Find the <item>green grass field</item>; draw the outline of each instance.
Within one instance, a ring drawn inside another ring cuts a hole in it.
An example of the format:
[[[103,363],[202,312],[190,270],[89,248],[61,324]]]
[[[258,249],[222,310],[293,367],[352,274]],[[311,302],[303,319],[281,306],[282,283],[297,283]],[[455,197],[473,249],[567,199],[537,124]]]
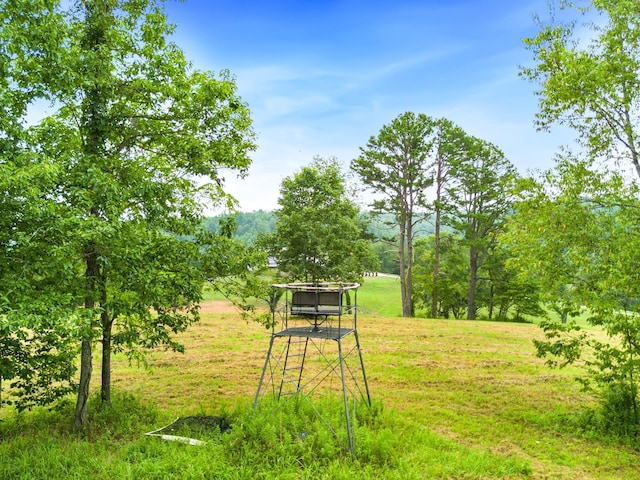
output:
[[[358,296],[360,308],[358,329],[373,403],[373,409],[360,411],[355,458],[351,458],[341,429],[336,439],[314,415],[302,409],[271,417],[262,409],[252,416],[251,407],[270,337],[262,325],[243,321],[238,313],[204,313],[202,321],[180,337],[187,349],[185,354],[157,351],[150,356],[148,372],[129,365],[125,359],[117,358],[113,371],[114,406],[100,409],[96,402],[91,405],[91,428],[86,439],[72,433],[73,398],[54,411],[42,410],[18,414],[6,408],[0,412],[0,479],[88,478],[97,479],[216,479],[354,479],[639,479],[638,450],[626,441],[604,436],[583,426],[580,420],[593,406],[593,400],[578,389],[573,370],[550,370],[535,355],[532,339],[542,336],[535,324],[399,318],[397,280],[383,277],[367,278]],[[212,433],[205,435],[206,446],[191,446],[144,435],[186,415],[214,415],[232,419],[233,428],[226,434]],[[318,400],[322,412],[340,422],[341,402],[329,393]]]
[[[359,310],[365,315],[390,317],[402,315],[400,284],[399,278],[390,276],[379,276],[375,277],[366,277],[362,283],[362,287],[358,293],[358,303],[360,306]]]

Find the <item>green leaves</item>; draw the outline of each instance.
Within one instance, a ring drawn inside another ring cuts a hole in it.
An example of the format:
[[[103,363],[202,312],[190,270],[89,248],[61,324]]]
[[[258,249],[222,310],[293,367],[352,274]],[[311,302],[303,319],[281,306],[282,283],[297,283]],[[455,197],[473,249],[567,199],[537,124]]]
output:
[[[281,208],[276,212],[278,219],[275,232],[263,241],[270,252],[277,259],[279,268],[293,279],[314,282],[324,280],[356,281],[361,279],[365,271],[375,263],[364,236],[365,227],[360,220],[358,208],[346,195],[343,179],[338,165],[334,159],[324,160],[317,157],[311,166],[305,167],[290,177],[284,179],[281,186],[279,204]]]
[[[538,126],[546,129],[556,122],[567,124],[577,132],[583,146],[593,158],[601,158],[606,162],[617,157],[629,162],[635,170],[636,175],[640,177],[640,167],[638,147],[638,121],[640,117],[640,83],[638,79],[640,68],[640,4],[632,0],[615,1],[594,1],[589,9],[577,9],[579,15],[585,19],[585,23],[573,23],[543,25],[537,36],[524,40],[534,57],[535,66],[521,69],[521,75],[539,84],[540,109],[537,116]],[[571,5],[561,1],[562,5],[572,9]]]
[[[374,192],[381,194],[379,205],[385,211],[402,215],[407,204],[426,207],[426,201],[423,191],[432,184],[433,180],[429,172],[433,160],[434,134],[437,121],[423,114],[407,112],[396,118],[388,125],[382,127],[377,137],[371,137],[366,146],[360,149],[362,154],[351,162],[351,167],[361,179],[364,184]]]
[[[560,161],[556,169],[547,173],[544,180],[538,183],[527,181],[509,225],[509,240],[524,276],[539,281],[548,302],[554,303],[561,314],[584,313],[591,328],[586,329],[571,323],[565,325],[550,321],[542,324],[547,338],[535,342],[539,355],[548,358],[548,363],[559,367],[580,362],[586,369],[580,380],[583,386],[599,394],[609,421],[621,423],[636,430],[640,420],[637,404],[637,378],[640,371],[640,302],[640,275],[637,267],[640,263],[640,207],[638,189],[616,172],[606,173],[596,171],[591,163],[569,157]]]
[[[75,386],[73,381],[77,367],[74,361],[77,350],[76,336],[77,332],[69,310],[64,318],[59,311],[57,321],[53,321],[49,313],[37,314],[14,309],[0,316],[0,387],[8,386],[12,394],[8,395],[0,390],[0,404],[13,404],[19,411],[38,405],[45,405],[73,391]]]
[[[42,334],[72,364],[76,356],[66,348],[69,337],[89,348],[93,340],[102,336],[104,349],[122,350],[139,359],[146,349],[161,345],[180,350],[172,336],[198,319],[197,308],[205,276],[206,256],[219,247],[219,258],[235,254],[225,242],[209,244],[205,252],[196,235],[205,207],[234,203],[224,191],[221,168],[243,176],[250,164],[249,153],[255,146],[249,110],[238,96],[233,78],[227,71],[218,76],[192,68],[181,50],[167,38],[171,31],[159,2],[148,0],[65,2],[2,0],[0,4],[0,67],[3,71],[0,108],[0,137],[4,155],[0,163],[0,283],[1,289],[0,319],[16,316],[28,322],[22,326],[34,336],[12,337],[28,351]],[[50,114],[27,129],[23,128],[29,106],[43,98],[51,102]],[[90,365],[82,364],[82,392],[88,392]],[[30,358],[33,369],[43,376],[47,365]],[[109,387],[110,368],[103,368],[103,389]],[[21,377],[20,388],[27,392],[32,376]],[[51,316],[51,324],[38,323],[45,310]],[[75,319],[82,328],[71,327],[68,318]],[[83,351],[83,358],[91,359],[90,351]]]
[[[551,356],[547,360],[548,365],[554,367],[563,367],[577,362],[581,357],[588,337],[582,332],[580,327],[576,323],[572,322],[565,324],[558,324],[557,322],[545,320],[539,325],[545,332],[545,341],[534,340],[538,357],[544,357]],[[558,362],[558,358],[563,360]]]

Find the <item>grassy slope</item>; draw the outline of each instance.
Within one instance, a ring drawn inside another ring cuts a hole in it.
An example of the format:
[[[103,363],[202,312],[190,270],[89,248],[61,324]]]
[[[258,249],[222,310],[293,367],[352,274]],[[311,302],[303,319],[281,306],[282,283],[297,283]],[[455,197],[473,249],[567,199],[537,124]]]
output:
[[[376,277],[366,277],[362,283],[362,287],[358,293],[358,304],[363,315],[392,317],[402,315],[400,284],[399,278],[388,276],[380,276]]]
[[[202,322],[183,335],[187,353],[155,352],[150,362],[150,373],[129,367],[125,360],[118,360],[114,370],[114,389],[134,395],[117,399],[116,410],[93,411],[93,426],[88,440],[79,441],[69,433],[72,404],[63,411],[67,418],[54,413],[40,412],[17,416],[4,412],[5,421],[0,422],[0,478],[452,478],[615,479],[640,477],[636,451],[612,441],[603,441],[571,427],[573,415],[591,403],[589,398],[579,391],[570,371],[549,371],[534,354],[531,339],[541,334],[535,325],[443,320],[403,319],[388,313],[396,294],[389,279],[368,279],[358,297],[361,307],[359,330],[371,393],[379,415],[357,431],[358,460],[353,462],[332,437],[324,438],[320,448],[283,432],[266,418],[247,418],[268,344],[268,333],[260,325],[242,322],[236,314],[205,314]],[[198,414],[218,415],[229,411],[244,422],[227,437],[204,447],[189,447],[146,437],[142,435],[180,416]]]

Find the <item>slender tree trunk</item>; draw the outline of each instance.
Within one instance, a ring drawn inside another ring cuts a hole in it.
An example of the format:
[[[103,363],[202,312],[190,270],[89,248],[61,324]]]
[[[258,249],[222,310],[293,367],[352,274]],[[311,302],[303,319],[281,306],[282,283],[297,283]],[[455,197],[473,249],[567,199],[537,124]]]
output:
[[[89,395],[89,389],[92,370],[92,343],[90,338],[82,340],[81,355],[81,362],[80,379],[76,405],[74,425],[76,431],[81,432],[85,432],[87,428],[88,413],[87,406]]]
[[[494,286],[492,281],[490,288],[489,305],[489,309],[488,316],[489,320],[492,320],[493,316],[494,304]]]
[[[431,318],[437,318],[438,314],[438,286],[439,278],[440,256],[440,211],[439,207],[436,207],[436,213],[434,237],[434,258],[433,281],[433,286],[431,302]]]
[[[408,292],[408,281],[407,254],[406,247],[407,243],[406,220],[403,219],[402,223],[400,223],[399,246],[400,279],[401,285],[402,317],[411,317],[411,301]]]
[[[440,205],[441,199],[443,182],[442,165],[443,159],[439,156],[437,164],[436,189],[435,212],[434,251],[433,286],[431,304],[431,317],[435,319],[438,315],[438,311],[437,307],[438,303],[438,288],[439,278],[440,256],[440,239],[441,217],[441,209]]]
[[[467,315],[467,319],[471,320],[475,319],[475,300],[477,284],[478,262],[478,256],[475,247],[471,246],[470,249],[470,272],[469,283],[468,296]]]
[[[111,359],[111,327],[112,323],[108,321],[108,325],[103,324],[102,354],[101,381],[101,398],[102,404],[108,405],[111,404],[111,367],[110,363]]]
[[[414,315],[412,292],[412,287],[413,283],[412,280],[413,258],[413,245],[412,241],[413,235],[413,231],[412,216],[410,215],[407,222],[407,232],[406,236],[407,248],[407,255],[406,266],[407,270],[406,289],[406,299],[403,305],[403,316],[408,317],[413,317]]]
[[[86,260],[86,266],[85,277],[86,285],[85,308],[89,313],[89,324],[85,326],[81,348],[80,379],[75,413],[74,426],[77,431],[82,432],[86,431],[87,421],[87,404],[89,396],[89,389],[92,372],[92,341],[93,319],[93,310],[95,306],[95,299],[96,281],[98,273],[98,256],[95,244],[91,242],[85,250]]]
[[[634,131],[634,122],[632,121],[630,113],[628,108],[625,108],[625,115],[624,130],[626,135],[627,141],[625,142],[628,146],[629,151],[631,154],[631,161],[635,168],[638,178],[640,178],[640,156],[636,146]]]
[[[112,350],[111,346],[113,321],[106,309],[107,301],[107,296],[106,285],[103,277],[103,282],[101,296],[101,305],[103,309],[101,313],[102,333],[102,355],[101,378],[101,400],[103,405],[111,405],[111,354]]]

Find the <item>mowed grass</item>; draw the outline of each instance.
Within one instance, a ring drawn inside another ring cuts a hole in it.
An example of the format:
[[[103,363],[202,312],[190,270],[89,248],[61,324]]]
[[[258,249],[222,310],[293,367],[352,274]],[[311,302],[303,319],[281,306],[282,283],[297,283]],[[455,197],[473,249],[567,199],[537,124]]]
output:
[[[358,300],[359,310],[363,315],[391,317],[402,315],[402,310],[400,286],[400,279],[396,276],[390,276],[383,275],[372,277],[365,277],[362,286],[358,292]]]
[[[113,407],[100,410],[95,402],[91,410],[92,427],[87,438],[79,440],[71,431],[73,408],[71,401],[59,412],[40,411],[17,415],[6,409],[0,416],[0,478],[332,478],[589,479],[640,479],[637,450],[611,438],[605,439],[576,426],[579,415],[594,404],[592,399],[580,391],[573,377],[577,370],[551,371],[535,355],[532,340],[542,335],[537,326],[530,324],[421,319],[381,315],[371,298],[386,306],[385,293],[390,287],[371,289],[378,279],[367,279],[359,295],[358,329],[373,403],[372,409],[363,413],[356,432],[356,457],[352,460],[342,436],[337,438],[302,410],[291,413],[298,418],[265,415],[262,411],[252,416],[250,411],[269,342],[269,332],[258,324],[245,322],[236,313],[206,313],[198,324],[180,337],[186,346],[186,354],[157,351],[150,356],[148,372],[134,367],[119,357],[114,364],[113,383],[116,394]],[[211,439],[205,446],[190,446],[144,436],[148,432],[186,415],[229,416],[235,422],[231,432]],[[340,418],[341,400],[328,396],[319,400],[323,412]],[[301,438],[301,428],[309,435]]]

